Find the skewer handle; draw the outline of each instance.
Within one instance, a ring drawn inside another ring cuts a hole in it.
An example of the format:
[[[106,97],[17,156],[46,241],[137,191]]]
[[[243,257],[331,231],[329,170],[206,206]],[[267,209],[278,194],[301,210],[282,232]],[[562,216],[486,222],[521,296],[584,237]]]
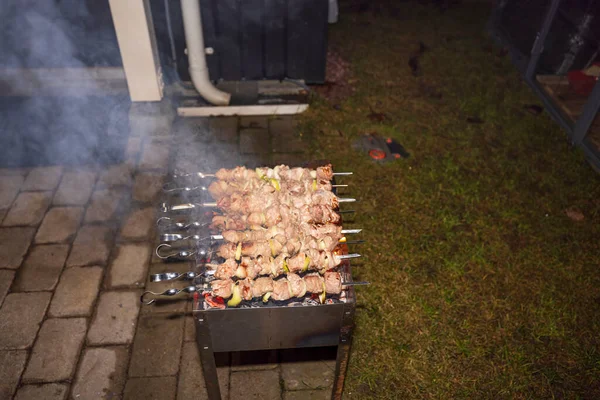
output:
[[[186,192],[194,191],[199,190],[205,191],[208,189],[204,186],[183,187],[177,186],[177,183],[173,182],[169,182],[169,183],[164,184],[162,189],[164,193],[179,192],[179,191]]]
[[[208,203],[185,203],[170,205],[167,203],[162,203],[159,208],[163,212],[169,212],[184,211],[194,209],[200,207],[216,207],[218,203],[214,202]]]
[[[340,232],[343,234],[356,234],[361,232],[363,230],[361,229],[344,229]]]
[[[357,202],[356,201],[356,199],[352,198],[338,198],[338,203]]]
[[[162,229],[166,229],[185,230],[192,228],[200,228],[206,226],[210,224],[210,222],[201,223],[197,221],[191,222],[170,222],[173,220],[169,217],[164,216],[157,219],[157,226]]]
[[[211,239],[215,239],[214,236],[220,236],[222,235],[201,236],[196,234],[192,235],[185,236],[181,234],[171,233],[167,233],[160,235],[161,242],[171,242],[188,240],[201,241]]]
[[[334,172],[333,175],[336,176],[346,176],[353,175],[353,172]]]
[[[171,288],[161,293],[151,292],[153,291],[147,291],[142,294],[140,298],[141,302],[147,305],[153,304],[158,298],[163,297],[170,297],[175,296],[183,292],[188,294],[198,291],[198,288],[195,286],[189,286],[182,289]],[[148,295],[153,296],[148,300]]]
[[[369,285],[372,283],[365,281],[354,281],[350,282],[342,282],[342,285],[345,286],[360,286]]]
[[[173,174],[173,178],[195,177],[203,179],[206,178],[211,178],[216,176],[213,174],[205,174],[201,172],[188,173],[184,173],[182,174],[175,172],[177,173]]]
[[[166,243],[162,243],[156,248],[155,252],[158,257],[162,259],[188,259],[193,256],[197,254],[203,255],[203,256],[208,254],[207,250],[202,249],[196,250],[188,250],[186,249],[177,251],[173,250],[171,245]]]
[[[175,281],[180,279],[185,280],[191,280],[195,279],[198,275],[197,273],[193,271],[182,273],[172,272],[168,272],[157,274],[151,275],[150,280],[152,282]]]

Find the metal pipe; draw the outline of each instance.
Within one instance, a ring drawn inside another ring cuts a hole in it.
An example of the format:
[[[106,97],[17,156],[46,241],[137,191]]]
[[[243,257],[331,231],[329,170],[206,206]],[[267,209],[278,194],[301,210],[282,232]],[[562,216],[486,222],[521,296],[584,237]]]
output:
[[[218,89],[210,82],[208,70],[206,63],[205,50],[200,6],[198,0],[181,0],[181,4],[186,43],[189,66],[189,72],[194,86],[201,96],[211,104],[225,106],[230,104],[231,95]]]

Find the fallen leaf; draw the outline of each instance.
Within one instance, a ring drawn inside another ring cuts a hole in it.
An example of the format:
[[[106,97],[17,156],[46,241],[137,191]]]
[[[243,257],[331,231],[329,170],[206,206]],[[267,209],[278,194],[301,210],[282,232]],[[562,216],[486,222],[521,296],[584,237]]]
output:
[[[481,124],[485,121],[478,117],[467,117],[466,121],[469,123],[477,124]]]
[[[408,62],[408,64],[412,72],[413,76],[419,76],[421,71],[420,72],[420,67],[419,60],[417,55],[413,55],[415,56],[411,56]]]
[[[371,107],[371,113],[366,116],[372,121],[377,122],[382,122],[386,120],[387,118],[387,116],[383,113],[379,113],[375,112]]]
[[[538,115],[543,112],[543,107],[540,106],[535,104],[528,104],[530,105],[525,105],[523,108],[527,111],[533,115]]]
[[[578,222],[582,222],[585,218],[584,214],[581,211],[574,207],[570,207],[564,211],[567,216],[572,220]]]

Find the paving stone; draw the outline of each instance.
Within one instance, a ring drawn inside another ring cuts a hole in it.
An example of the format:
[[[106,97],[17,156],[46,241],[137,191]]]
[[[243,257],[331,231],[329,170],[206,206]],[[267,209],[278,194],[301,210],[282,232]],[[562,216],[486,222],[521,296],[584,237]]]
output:
[[[0,168],[0,176],[20,176],[24,177],[25,176],[29,173],[30,169],[28,168]]]
[[[212,133],[218,140],[223,141],[229,141],[227,142],[237,141],[238,137],[238,117],[216,117],[214,118],[210,118],[209,126]]]
[[[285,164],[291,167],[301,167],[312,158],[306,154],[294,153],[273,153],[272,156],[272,161],[273,165]]]
[[[109,190],[98,190],[93,193],[91,203],[88,207],[85,217],[85,223],[96,222],[104,222],[116,218],[125,199],[125,192],[118,190],[113,189]]]
[[[269,117],[263,116],[248,116],[244,117],[241,117],[239,123],[241,128],[268,128],[269,121]]]
[[[129,113],[129,119],[130,131],[132,136],[164,136],[170,134],[173,120],[175,113],[171,106],[164,102],[159,103],[133,103],[130,108]]]
[[[188,342],[189,341],[195,341],[196,339],[196,333],[195,320],[193,316],[191,315],[186,315],[185,320],[184,337],[184,341]]]
[[[112,228],[105,226],[83,225],[77,234],[71,252],[67,261],[67,267],[91,265],[105,265],[107,261],[112,245],[112,237],[114,234]]]
[[[51,192],[23,192],[19,194],[3,221],[3,226],[28,225],[36,225],[40,223],[51,201]]]
[[[129,369],[129,376],[136,377],[161,376],[173,375],[177,374],[179,367],[179,363],[172,360],[179,360],[183,339],[183,327],[184,319],[182,315],[162,314],[148,314],[140,317],[139,323],[133,347],[131,361]]]
[[[234,372],[231,373],[230,382],[230,399],[250,399],[273,400],[280,400],[282,396],[280,382],[279,370],[273,370],[250,371]]]
[[[170,142],[161,142],[153,141],[147,143],[144,145],[139,165],[140,170],[167,170],[169,160]]]
[[[40,291],[53,290],[58,282],[59,277],[64,265],[67,255],[69,249],[69,245],[40,245],[34,247],[24,262],[17,276],[14,287],[14,291]]]
[[[130,291],[126,292],[121,291],[117,292],[105,292],[101,293],[97,308],[96,314],[94,318],[88,334],[88,343],[94,345],[119,344],[124,344],[131,343],[134,337],[136,322],[138,315],[140,306],[139,295],[138,291]]]
[[[275,152],[303,152],[308,150],[308,141],[302,137],[300,132],[295,132],[291,120],[287,120],[290,122],[285,122],[286,120],[272,120],[270,130],[272,138],[273,150]]]
[[[32,169],[29,173],[23,185],[22,190],[49,191],[55,189],[59,182],[62,172],[62,167],[53,166],[55,167],[41,167]]]
[[[123,346],[114,346],[116,347],[96,348],[88,348],[84,353],[77,374],[75,382],[73,386],[72,397],[78,400],[84,400],[88,399],[93,400],[103,398],[111,399],[120,397],[125,385],[127,364],[129,355],[127,347]]]
[[[92,312],[92,307],[97,296],[103,272],[102,267],[77,267],[67,269],[62,275],[51,303],[49,314],[53,317],[80,316],[89,316]]]
[[[231,367],[232,371],[261,370],[270,369],[274,369],[278,367],[278,360],[277,351],[273,350],[265,350],[263,351],[254,351],[232,352],[231,357]]]
[[[10,399],[12,396],[18,384],[22,372],[25,366],[27,356],[27,352],[24,350],[14,350],[12,351],[0,351],[0,399]]]
[[[312,390],[290,391],[285,391],[283,394],[283,400],[330,400],[332,395],[332,389],[325,389],[323,390]]]
[[[0,312],[0,345],[0,349],[24,349],[31,346],[39,329],[39,325],[43,318],[52,293],[43,293],[10,293],[5,299]]]
[[[200,400],[208,399],[197,344],[194,342],[184,343],[177,392],[177,400],[184,400],[193,398]],[[222,399],[229,399],[229,385],[230,369],[228,365],[228,360],[227,353],[216,353],[217,373],[221,395]]]
[[[16,197],[23,183],[24,179],[21,175],[13,175],[11,176],[0,176],[0,210],[4,210],[8,209]]]
[[[243,154],[266,154],[270,152],[270,142],[269,133],[267,129],[242,129],[240,132],[240,152]]]
[[[288,133],[294,131],[294,118],[291,116],[281,116],[277,117],[269,118],[269,129],[272,134]]]
[[[136,176],[133,191],[133,200],[139,202],[146,203],[155,202],[162,188],[164,180],[164,176],[161,174],[145,173],[141,173]]]
[[[248,168],[264,167],[272,164],[271,159],[271,154],[263,154],[259,155],[258,154],[254,155],[240,155],[240,165],[246,166]]]
[[[59,243],[71,241],[74,237],[83,215],[83,207],[55,207],[50,209],[44,218],[35,238],[35,243]]]
[[[124,392],[124,400],[164,400],[175,399],[176,387],[176,377],[155,377],[153,378],[133,378],[128,380]]]
[[[209,122],[209,118],[203,117],[188,117],[184,118],[180,118],[175,121],[173,125],[173,129],[175,133],[174,142],[179,147],[188,147],[192,148],[203,143],[211,141],[215,135],[215,132],[211,128]]]
[[[69,386],[65,384],[51,383],[52,384],[34,385],[27,385],[23,386],[18,390],[14,400],[65,400],[67,397]]]
[[[282,360],[281,367],[285,390],[325,389],[332,386],[335,372],[335,360],[319,360],[319,354],[322,350],[316,349],[290,350],[286,350],[282,352]],[[326,351],[323,355],[329,355]]]
[[[23,381],[30,382],[50,382],[70,379],[73,375],[86,332],[86,320],[83,318],[58,318],[46,320],[42,326],[38,338],[32,351],[31,357],[23,377]]]
[[[132,181],[133,175],[133,170],[131,166],[125,163],[120,163],[122,164],[113,165],[109,167],[105,170],[100,173],[97,185],[97,188],[102,189],[117,186],[130,186]]]
[[[32,239],[35,232],[35,228],[4,228],[0,230],[0,268],[17,269],[21,264],[24,256],[29,248]]]
[[[154,225],[156,220],[155,216],[156,212],[156,207],[149,207],[132,211],[125,221],[121,233],[121,238],[126,240],[129,239],[148,239],[153,232]]]
[[[12,283],[15,273],[14,271],[4,270],[0,270],[0,306],[1,306]]]
[[[138,164],[139,154],[140,156],[142,145],[142,137],[135,137],[131,136],[128,140],[125,152],[125,158],[126,156],[125,163],[135,166]]]
[[[116,256],[111,265],[107,280],[108,284],[107,286],[111,288],[118,287],[144,287],[151,252],[150,247],[146,244],[125,244],[117,247],[116,252]]]
[[[94,187],[96,179],[96,174],[91,171],[77,171],[73,172],[66,172],[63,176],[53,200],[53,205],[83,205],[87,203],[90,197]]]

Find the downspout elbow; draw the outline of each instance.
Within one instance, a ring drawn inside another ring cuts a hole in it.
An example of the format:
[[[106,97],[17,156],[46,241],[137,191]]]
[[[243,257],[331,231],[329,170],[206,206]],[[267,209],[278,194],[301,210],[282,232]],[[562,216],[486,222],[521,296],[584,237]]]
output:
[[[199,68],[190,66],[189,71],[194,87],[205,100],[214,105],[222,106],[226,106],[230,104],[231,94],[222,91],[215,87],[209,79],[208,70],[207,68]]]
[[[223,106],[229,105],[231,97],[231,95],[218,89],[210,82],[206,59],[203,32],[200,5],[198,0],[181,0],[182,15],[189,63],[189,72],[194,86],[201,96],[211,104]]]

